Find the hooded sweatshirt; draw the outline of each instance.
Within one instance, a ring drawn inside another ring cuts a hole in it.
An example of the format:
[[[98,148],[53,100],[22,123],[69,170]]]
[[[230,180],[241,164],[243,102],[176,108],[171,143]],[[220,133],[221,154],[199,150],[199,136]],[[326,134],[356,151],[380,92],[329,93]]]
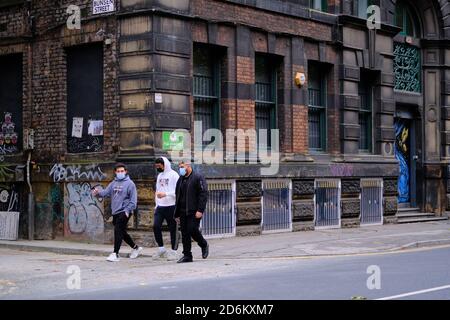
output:
[[[114,215],[124,211],[130,213],[136,209],[137,203],[137,194],[136,187],[133,181],[127,175],[122,181],[116,178],[109,184],[107,188],[99,192],[98,195],[100,197],[111,197],[111,205],[112,215]]]
[[[176,198],[175,193],[176,185],[179,178],[179,174],[171,168],[171,164],[167,158],[163,157],[164,165],[164,171],[158,174],[156,188],[156,192],[165,192],[167,197],[161,198],[155,197],[156,206],[165,207],[170,206],[174,206]]]

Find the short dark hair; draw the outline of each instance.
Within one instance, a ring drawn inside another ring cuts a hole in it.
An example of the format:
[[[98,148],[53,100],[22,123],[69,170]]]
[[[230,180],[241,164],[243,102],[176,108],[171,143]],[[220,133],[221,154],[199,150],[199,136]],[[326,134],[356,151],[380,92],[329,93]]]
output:
[[[162,158],[158,158],[155,160],[155,164],[160,164],[164,165],[165,164],[163,159]]]
[[[114,171],[115,171],[120,168],[125,168],[123,169],[127,170],[127,168],[125,164],[123,163],[116,163],[114,167]]]

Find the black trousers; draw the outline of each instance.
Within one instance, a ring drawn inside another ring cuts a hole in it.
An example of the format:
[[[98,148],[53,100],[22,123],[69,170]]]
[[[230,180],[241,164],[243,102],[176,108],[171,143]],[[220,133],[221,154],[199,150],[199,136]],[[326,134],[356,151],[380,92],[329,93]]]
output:
[[[188,257],[192,257],[191,246],[192,248],[191,239],[194,239],[201,248],[205,248],[207,245],[207,241],[203,237],[199,229],[201,219],[196,218],[195,215],[191,215],[187,216],[182,213],[180,217],[180,225],[182,234],[183,250],[183,255]]]
[[[131,216],[127,217],[125,213],[126,212],[121,212],[114,215],[113,214],[114,236],[114,253],[118,254],[123,240],[124,241],[130,246],[130,247],[134,249],[136,245],[130,236],[127,232],[127,228],[128,222]]]
[[[175,250],[176,246],[176,239],[177,227],[176,222],[174,218],[174,214],[175,206],[171,206],[165,207],[158,206],[155,211],[155,214],[153,228],[155,239],[159,247],[163,247],[162,225],[164,220],[166,220],[170,233],[172,250]]]

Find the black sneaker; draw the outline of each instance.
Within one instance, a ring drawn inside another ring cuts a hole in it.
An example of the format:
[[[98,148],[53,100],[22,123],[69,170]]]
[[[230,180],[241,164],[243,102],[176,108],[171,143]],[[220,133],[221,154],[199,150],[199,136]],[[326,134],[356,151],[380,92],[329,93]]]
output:
[[[182,263],[193,262],[193,258],[192,257],[184,256],[182,258],[177,261],[177,263]]]
[[[209,244],[207,244],[207,246],[203,248],[202,249],[202,258],[205,259],[208,257],[209,253]]]

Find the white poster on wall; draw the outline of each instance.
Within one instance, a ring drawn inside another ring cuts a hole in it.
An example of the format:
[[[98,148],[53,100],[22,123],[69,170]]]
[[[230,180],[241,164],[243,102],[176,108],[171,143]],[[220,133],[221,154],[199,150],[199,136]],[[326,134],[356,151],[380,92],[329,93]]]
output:
[[[115,0],[93,0],[93,14],[101,14],[115,11],[115,6],[114,4]]]
[[[83,118],[81,117],[75,117],[73,118],[72,133],[72,137],[80,138],[82,137],[83,125]]]
[[[91,120],[89,121],[88,130],[88,134],[94,136],[103,136],[103,120]]]

